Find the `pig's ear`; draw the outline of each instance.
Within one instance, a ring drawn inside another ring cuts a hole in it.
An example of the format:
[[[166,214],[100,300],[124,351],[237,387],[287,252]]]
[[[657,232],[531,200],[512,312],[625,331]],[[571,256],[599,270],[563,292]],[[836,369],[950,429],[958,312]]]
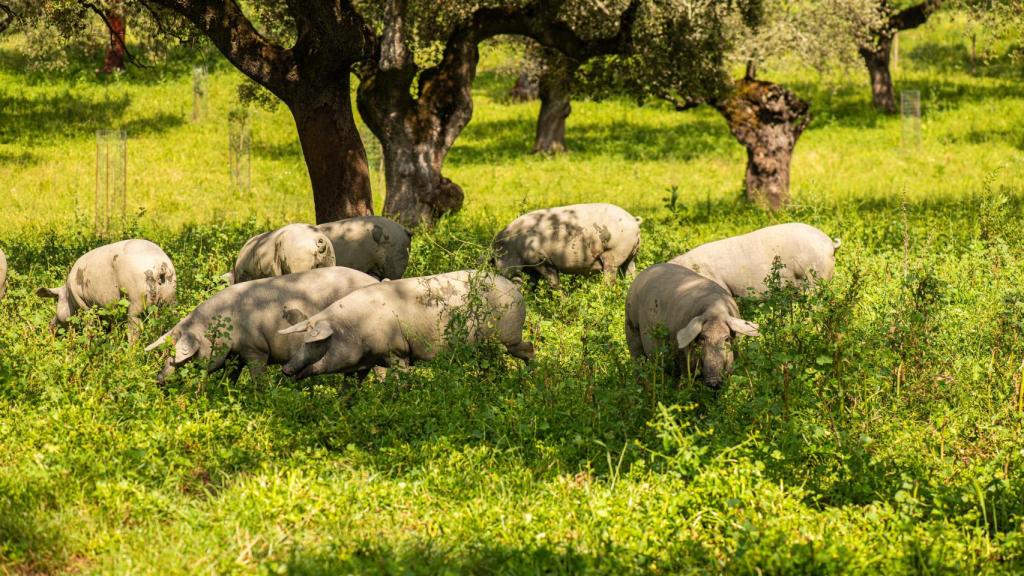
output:
[[[63,287],[53,288],[41,287],[36,290],[36,295],[42,297],[46,298],[59,299]]]
[[[304,343],[310,343],[322,341],[330,337],[335,332],[328,322],[324,321],[320,321],[313,325],[311,329],[307,331],[304,341]]]
[[[174,362],[177,366],[190,359],[198,353],[199,349],[199,343],[196,338],[187,332],[184,332],[175,342],[175,357]]]
[[[676,339],[678,348],[683,349],[690,345],[702,331],[704,321],[703,317],[699,316],[690,321],[685,327],[676,333]]]
[[[760,336],[759,330],[759,326],[755,323],[734,317],[728,317],[727,323],[731,330],[737,334],[753,337]]]
[[[164,344],[170,336],[170,332],[167,332],[160,337],[155,341],[149,345],[144,349],[146,352],[150,352],[158,348]]]
[[[307,321],[308,317],[301,311],[295,308],[284,307],[283,312],[283,318],[292,326]]]
[[[278,334],[285,335],[301,332],[304,332],[310,329],[311,327],[308,321],[300,321],[300,322],[278,331]]]

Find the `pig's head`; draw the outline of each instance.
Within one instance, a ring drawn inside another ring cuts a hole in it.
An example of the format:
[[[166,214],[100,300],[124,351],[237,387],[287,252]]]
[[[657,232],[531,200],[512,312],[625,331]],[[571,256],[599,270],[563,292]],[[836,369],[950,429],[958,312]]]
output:
[[[163,335],[144,349],[148,352],[159,348],[169,340],[173,342],[174,354],[167,357],[164,367],[158,376],[158,383],[162,383],[176,368],[185,364],[198,357],[209,357],[212,352],[212,343],[204,336],[197,334],[197,331],[186,326],[179,325]],[[198,334],[203,334],[200,330]]]
[[[361,338],[348,330],[335,330],[327,320],[318,320],[314,318],[279,331],[283,335],[301,335],[302,342],[290,359],[281,369],[284,374],[298,380],[317,375],[348,372],[358,367],[363,357],[363,348]]]
[[[41,297],[51,298],[57,301],[56,314],[54,320],[50,323],[52,328],[65,325],[73,313],[71,306],[70,296],[67,286],[62,286],[57,288],[50,288],[42,287],[37,289],[36,294]]]
[[[695,342],[701,347],[700,365],[702,376],[706,385],[714,389],[719,388],[724,380],[731,372],[734,359],[732,341],[735,335],[759,336],[757,324],[736,317],[726,316],[721,318],[698,316],[676,333],[677,346],[682,351]]]
[[[275,256],[283,274],[302,272],[325,267],[332,267],[336,265],[336,258],[333,246],[330,240],[316,228],[311,226],[299,228],[290,229],[280,235],[275,246]]]

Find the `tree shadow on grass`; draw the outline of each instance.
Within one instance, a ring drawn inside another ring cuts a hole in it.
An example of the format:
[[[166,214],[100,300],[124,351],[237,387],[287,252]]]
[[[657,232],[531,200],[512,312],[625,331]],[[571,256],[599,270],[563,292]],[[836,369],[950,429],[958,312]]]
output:
[[[128,62],[125,71],[112,74],[104,74],[99,71],[103,65],[103,52],[72,45],[67,48],[67,65],[48,68],[34,69],[28,54],[23,51],[8,47],[0,48],[0,68],[11,74],[16,75],[19,83],[28,86],[49,86],[59,82],[114,86],[119,83],[148,86],[166,82],[169,77],[191,76],[194,66],[205,66],[209,74],[232,66],[217,52],[206,58],[201,50],[180,44],[170,47],[162,57],[151,61],[142,54],[136,52],[145,67],[140,67]],[[129,49],[136,47],[130,42]]]
[[[69,91],[58,95],[27,98],[22,96],[3,96],[4,105],[0,110],[0,142],[19,142],[36,143],[40,140],[86,138],[91,137],[96,130],[124,128],[129,137],[158,134],[182,125],[185,120],[179,115],[162,112],[125,121],[124,117],[131,103],[131,97],[123,95],[105,101],[80,98]]]
[[[626,120],[614,120],[610,122],[598,122],[588,119],[586,115],[574,115],[569,118],[566,133],[566,138],[571,157],[584,159],[602,156],[612,156],[634,161],[674,159],[688,161],[707,156],[728,154],[738,145],[729,133],[726,124],[709,118],[688,118],[672,127],[656,127]],[[489,164],[517,159],[529,155],[535,126],[528,120],[508,119],[471,123],[449,156],[449,162],[458,165]]]

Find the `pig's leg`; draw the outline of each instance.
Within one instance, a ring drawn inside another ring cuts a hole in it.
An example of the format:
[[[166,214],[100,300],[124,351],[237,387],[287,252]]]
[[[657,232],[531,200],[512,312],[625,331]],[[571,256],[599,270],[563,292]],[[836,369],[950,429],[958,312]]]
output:
[[[130,300],[128,311],[128,335],[129,343],[135,344],[142,332],[142,324],[140,317],[144,311],[145,307],[145,302],[144,298],[133,297]]]
[[[269,354],[258,351],[247,351],[241,353],[241,357],[249,371],[251,379],[255,381],[263,376],[265,372],[269,358]]]
[[[618,270],[609,260],[604,254],[598,257],[599,264],[600,263],[603,276],[605,283],[609,285],[614,285],[617,278]]]
[[[632,275],[636,273],[636,265],[635,261],[637,252],[635,249],[634,251],[629,257],[619,268],[619,272],[624,276]]]
[[[232,384],[237,384],[237,383],[246,364],[240,360],[242,359],[235,357],[230,362],[226,363],[228,367],[228,378]]]

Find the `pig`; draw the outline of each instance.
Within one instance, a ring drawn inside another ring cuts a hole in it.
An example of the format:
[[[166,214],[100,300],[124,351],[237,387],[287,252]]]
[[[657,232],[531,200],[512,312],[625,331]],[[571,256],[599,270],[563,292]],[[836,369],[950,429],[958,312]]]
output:
[[[543,278],[556,288],[560,286],[559,273],[586,275],[601,272],[609,282],[614,282],[617,273],[628,274],[635,272],[635,258],[640,242],[640,225],[642,219],[633,216],[623,209],[611,204],[596,203],[572,205],[532,211],[517,218],[500,232],[493,242],[494,255],[491,261],[501,274],[524,271],[534,279]]]
[[[703,244],[669,261],[671,263],[687,267],[712,280],[738,297],[756,297],[767,292],[766,279],[770,276],[774,262],[777,257],[783,267],[778,271],[783,285],[809,286],[818,279],[827,280],[833,277],[835,266],[835,252],[841,243],[838,239],[834,240],[817,228],[801,223],[788,223],[763,228],[750,233]]]
[[[8,267],[5,253],[0,248],[0,300],[2,300],[6,294],[7,284],[7,277]]]
[[[307,224],[296,223],[287,225],[279,229],[258,235],[248,240],[241,250],[231,271],[223,276],[229,284],[311,270],[319,268],[335,266],[335,254],[330,239],[321,232],[317,227]]]
[[[660,347],[669,346],[671,363],[667,371],[676,376],[682,373],[691,374],[699,368],[705,384],[716,390],[731,371],[734,358],[731,344],[735,335],[759,336],[758,326],[754,323],[741,319],[735,301],[729,292],[714,282],[684,267],[665,262],[646,269],[638,275],[629,290],[626,302],[625,334],[630,353],[635,358],[655,356]],[[699,358],[689,353],[695,343],[701,348]],[[667,342],[659,336],[666,329]]]
[[[309,319],[282,330],[281,334],[302,336],[302,345],[283,368],[283,373],[298,380],[317,375],[332,373],[355,373],[361,380],[372,368],[406,367],[418,361],[431,359],[446,346],[446,331],[454,316],[465,318],[469,344],[495,335],[509,354],[528,362],[534,357],[533,345],[522,340],[525,309],[522,296],[516,286],[506,278],[473,270],[465,270],[438,275],[387,281],[355,291]]]
[[[254,378],[259,377],[268,364],[281,364],[288,360],[302,343],[302,336],[279,335],[278,331],[308,318],[354,290],[377,283],[376,279],[362,272],[342,267],[329,267],[235,284],[215,294],[199,305],[170,330],[147,347],[147,352],[159,348],[169,339],[174,344],[174,355],[168,358],[157,379],[160,384],[178,367],[198,357],[207,360],[206,368],[210,373],[222,369],[230,358],[240,358]],[[230,375],[236,381],[243,367],[241,362]],[[223,335],[224,340],[210,341]],[[217,330],[223,330],[224,334],[216,334]]]
[[[57,312],[50,324],[52,329],[66,325],[68,321],[78,310],[95,306],[111,306],[117,303],[124,294],[129,303],[128,313],[133,335],[137,333],[140,323],[138,318],[148,305],[167,306],[174,304],[176,293],[176,274],[172,261],[157,244],[143,239],[130,239],[102,246],[90,251],[78,259],[71,269],[65,285],[57,288],[39,288],[36,295],[57,299]]]
[[[379,279],[401,279],[408,265],[412,233],[397,222],[383,217],[371,216],[350,218],[318,225],[319,230],[331,240],[337,265],[363,271]]]

